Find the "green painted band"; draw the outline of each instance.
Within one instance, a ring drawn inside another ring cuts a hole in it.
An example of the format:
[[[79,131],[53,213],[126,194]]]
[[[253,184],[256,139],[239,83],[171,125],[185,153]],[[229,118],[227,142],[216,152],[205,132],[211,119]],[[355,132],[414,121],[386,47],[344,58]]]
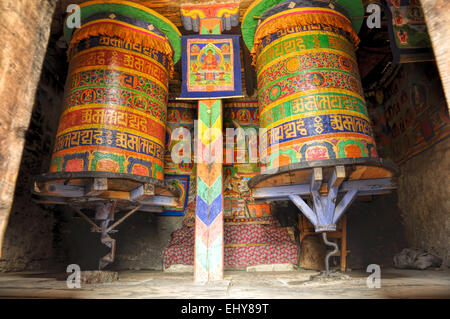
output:
[[[300,97],[297,97],[274,106],[269,110],[263,113],[260,118],[261,127],[265,127],[270,124],[281,120],[288,117],[312,112],[334,110],[341,110],[352,111],[360,113],[367,117],[368,117],[368,112],[363,100],[353,96],[340,93],[326,92],[328,93],[316,93]],[[331,98],[334,98],[334,102],[338,102],[338,105],[329,102]],[[314,104],[314,108],[310,106]]]
[[[82,91],[88,89],[94,88],[98,88],[117,89],[124,90],[135,93],[139,95],[145,96],[148,99],[158,104],[166,110],[166,106],[163,101],[158,100],[151,96],[147,94],[137,90],[128,88],[125,88],[121,86],[103,85],[88,85],[90,86],[85,86],[79,87],[68,92],[68,94],[64,97],[66,100],[68,96],[76,92]]]
[[[296,52],[301,55],[302,51],[318,49],[326,49],[339,51],[347,54],[354,59],[356,59],[354,48],[352,43],[343,37],[342,36],[325,34],[297,36],[294,34],[286,37],[288,38],[278,42],[271,43],[257,58],[257,73],[260,74],[261,70],[269,63],[288,54]]]
[[[284,80],[294,77],[301,74],[309,73],[313,73],[316,71],[333,71],[337,73],[342,73],[347,74],[355,78],[355,80],[360,81],[360,78],[358,74],[355,74],[351,72],[340,69],[332,68],[311,68],[313,69],[304,70],[297,72],[292,73],[288,75],[278,78],[275,80],[269,83],[264,87],[260,89],[258,87],[258,94],[260,94],[267,89],[275,84],[279,82],[284,82]]]

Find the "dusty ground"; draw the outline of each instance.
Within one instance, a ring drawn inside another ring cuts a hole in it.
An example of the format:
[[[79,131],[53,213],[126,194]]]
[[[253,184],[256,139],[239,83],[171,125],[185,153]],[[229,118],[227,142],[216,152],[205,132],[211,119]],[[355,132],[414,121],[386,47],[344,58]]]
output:
[[[17,273],[6,273],[0,274],[0,298],[169,298],[228,298],[255,298],[270,299],[281,298],[285,299],[312,298],[359,298],[363,299],[378,298],[450,298],[450,270],[431,270],[423,271],[409,270],[383,269],[381,275],[381,289],[367,288],[366,281],[368,273],[353,271],[338,279],[324,281],[314,277],[318,272],[302,270],[287,272],[256,272],[233,271],[225,272],[225,277],[223,281],[205,284],[194,284],[192,273],[168,273],[152,271],[128,271],[119,273],[119,280],[113,283],[82,285],[81,289],[68,289],[65,281],[57,281],[57,274]]]

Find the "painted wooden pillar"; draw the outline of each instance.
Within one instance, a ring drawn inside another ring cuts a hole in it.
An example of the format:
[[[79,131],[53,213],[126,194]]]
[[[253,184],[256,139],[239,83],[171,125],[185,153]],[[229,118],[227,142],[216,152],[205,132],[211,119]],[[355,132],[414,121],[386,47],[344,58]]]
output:
[[[219,280],[223,280],[224,258],[224,236],[222,176],[223,148],[222,128],[223,126],[222,103],[221,99],[203,99],[198,102],[197,144],[197,187],[195,229],[194,274],[194,282],[203,282]],[[230,24],[230,14],[227,14],[228,19],[223,15],[226,10],[237,10],[238,4],[234,3],[227,7],[223,3],[218,11],[216,5],[187,5],[181,7],[183,23],[186,29],[193,30],[202,34],[221,34],[223,28],[230,29],[221,23]],[[200,154],[206,155],[200,159]]]
[[[197,196],[196,207],[195,240],[194,281],[201,282],[223,279],[224,257],[224,238],[222,172],[222,157],[220,160],[214,163],[209,163],[209,159],[203,159],[197,166]],[[214,130],[222,132],[223,119],[222,114],[222,102],[219,98],[210,100],[199,100],[197,134],[198,138],[198,151],[203,151],[206,149],[208,154],[212,157],[218,154],[212,154],[213,150],[223,150],[223,139],[221,135],[215,137]],[[221,19],[212,17],[208,19],[201,19],[200,26],[200,34],[221,34]],[[205,128],[208,133],[204,134]]]
[[[209,164],[210,158],[203,158],[197,165],[197,188],[195,230],[194,279],[197,282],[202,282],[223,279],[224,249],[224,238],[223,231],[224,227],[223,218],[222,163],[221,159]],[[218,99],[214,100],[200,100],[198,105],[197,142],[197,154],[208,154],[212,157],[220,157],[214,151],[223,149],[223,140],[221,135],[215,134],[217,132],[222,132],[222,101]]]

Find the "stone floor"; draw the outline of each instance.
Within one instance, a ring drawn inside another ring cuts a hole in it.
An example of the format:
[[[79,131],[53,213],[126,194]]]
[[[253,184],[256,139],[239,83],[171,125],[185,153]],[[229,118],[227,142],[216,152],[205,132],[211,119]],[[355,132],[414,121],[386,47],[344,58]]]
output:
[[[424,271],[414,270],[383,269],[381,273],[381,288],[368,288],[366,282],[369,273],[358,271],[348,272],[343,276],[330,280],[325,280],[314,276],[319,273],[314,271],[298,270],[287,272],[261,272],[227,271],[223,281],[204,284],[194,284],[192,273],[168,273],[152,271],[124,271],[119,273],[119,280],[113,283],[99,284],[85,284],[79,289],[68,289],[65,281],[57,280],[58,274],[20,273],[0,273],[0,298],[166,298],[170,299],[175,298],[228,298],[294,299],[305,298],[359,298],[363,299],[378,298],[450,298],[450,270],[428,270]]]

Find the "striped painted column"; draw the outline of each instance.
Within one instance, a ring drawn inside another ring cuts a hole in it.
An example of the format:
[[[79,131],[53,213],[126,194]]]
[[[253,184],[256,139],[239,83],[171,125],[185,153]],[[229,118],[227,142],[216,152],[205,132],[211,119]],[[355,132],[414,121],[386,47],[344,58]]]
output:
[[[214,280],[223,280],[223,275],[224,253],[223,224],[222,161],[223,156],[222,119],[222,100],[200,100],[198,107],[197,140],[197,189],[195,227],[195,245],[194,268],[195,282],[204,282]]]

